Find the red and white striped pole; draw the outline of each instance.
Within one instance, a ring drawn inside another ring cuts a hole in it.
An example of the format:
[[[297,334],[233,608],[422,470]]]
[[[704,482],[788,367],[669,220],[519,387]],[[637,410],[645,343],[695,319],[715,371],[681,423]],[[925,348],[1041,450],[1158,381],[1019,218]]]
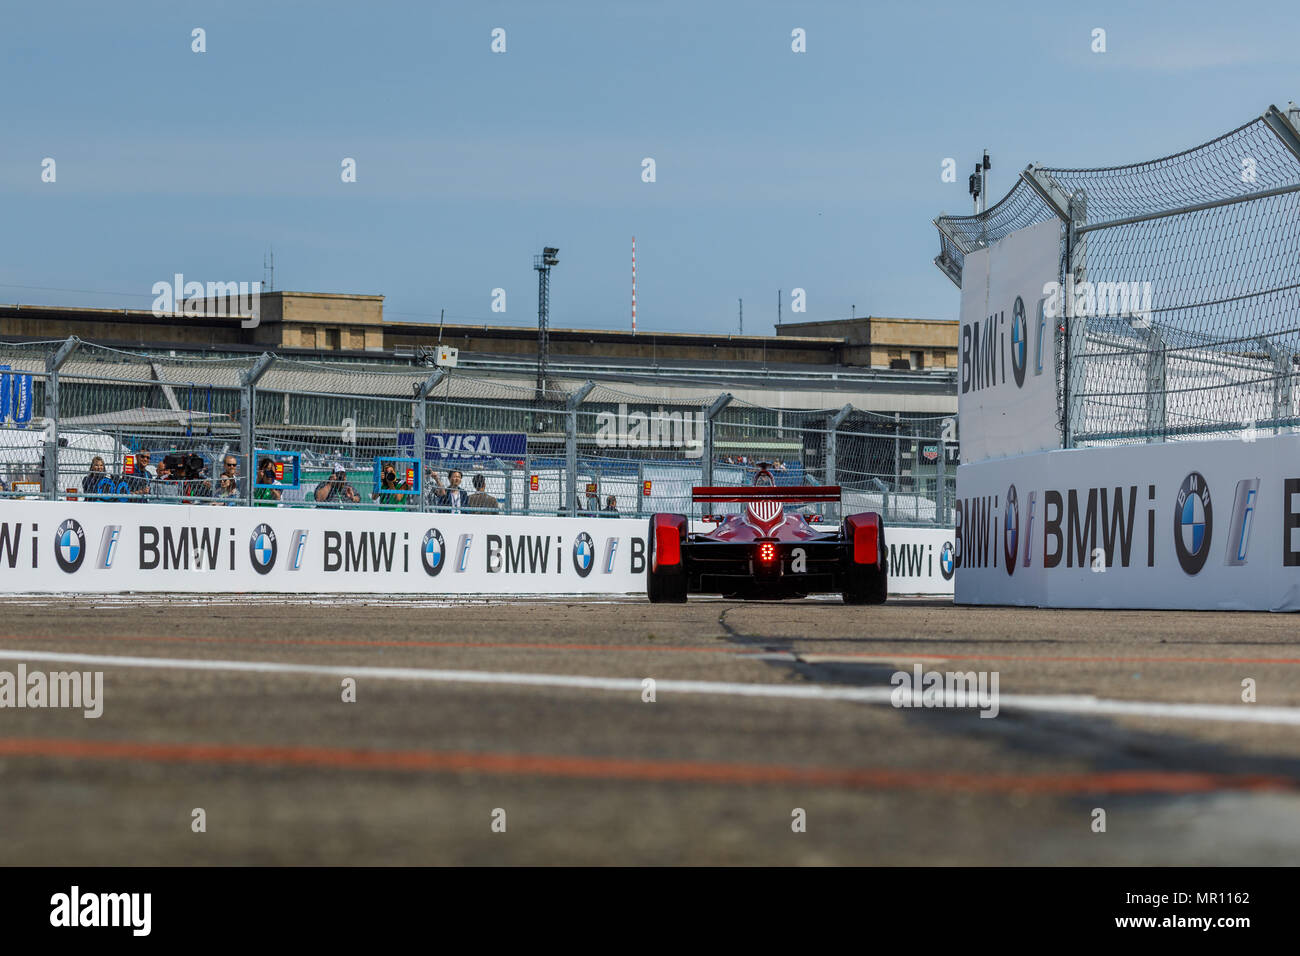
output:
[[[631,309],[632,331],[635,335],[636,329],[636,269],[635,238],[633,235],[632,240],[632,290]]]

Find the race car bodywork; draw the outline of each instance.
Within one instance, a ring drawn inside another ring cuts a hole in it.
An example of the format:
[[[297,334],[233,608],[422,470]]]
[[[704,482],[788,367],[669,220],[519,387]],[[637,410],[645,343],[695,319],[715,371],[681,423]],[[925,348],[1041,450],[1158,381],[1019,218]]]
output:
[[[716,525],[711,530],[691,531],[687,516],[674,514],[654,514],[649,521],[647,595],[651,602],[684,602],[689,593],[716,593],[748,599],[782,599],[817,593],[840,593],[848,604],[879,604],[887,600],[888,560],[883,521],[877,512],[848,515],[835,530],[818,528],[816,517],[787,511],[785,504],[841,501],[839,486],[766,486],[748,487],[693,487],[693,502],[742,502],[745,508],[738,514],[706,516],[705,522]]]

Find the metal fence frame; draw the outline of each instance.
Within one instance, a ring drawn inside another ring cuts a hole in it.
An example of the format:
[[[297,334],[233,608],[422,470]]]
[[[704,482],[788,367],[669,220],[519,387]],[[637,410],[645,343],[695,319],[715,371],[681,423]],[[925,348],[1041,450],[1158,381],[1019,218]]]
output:
[[[988,246],[1015,231],[1055,218],[1061,225],[1060,284],[1124,280],[1123,270],[1146,272],[1155,280],[1161,300],[1149,321],[1106,321],[1075,314],[1068,297],[1057,369],[1058,420],[1063,446],[1221,437],[1257,429],[1278,432],[1300,426],[1295,377],[1300,357],[1300,231],[1295,224],[1300,204],[1300,109],[1292,103],[1285,114],[1272,105],[1260,116],[1200,146],[1148,162],[1116,167],[1073,169],[1028,165],[1003,200],[979,215],[936,217],[941,249],[934,263],[960,288],[965,255]]]
[[[690,510],[690,484],[745,483],[766,458],[791,481],[843,484],[846,505],[882,511],[892,523],[943,525],[951,518],[953,444],[944,440],[946,415],[888,415],[856,409],[784,409],[749,404],[706,389],[666,410],[666,403],[632,385],[586,382],[568,391],[549,388],[541,401],[527,388],[473,372],[458,374],[457,385],[473,394],[452,396],[451,372],[439,368],[312,362],[266,353],[251,359],[202,359],[109,349],[73,338],[45,343],[1,343],[16,374],[32,375],[35,401],[45,412],[40,427],[0,429],[40,475],[41,498],[139,500],[127,493],[99,494],[84,490],[87,450],[66,448],[60,437],[101,435],[107,472],[123,473],[125,455],[143,448],[200,454],[211,468],[205,478],[209,491],[217,483],[217,457],[235,456],[240,505],[318,506],[303,483],[297,494],[304,500],[259,501],[254,495],[250,454],[262,449],[294,451],[311,459],[316,474],[332,458],[353,468],[402,451],[423,463],[433,460],[429,434],[459,431],[466,422],[507,420],[530,437],[522,459],[482,461],[480,469],[504,514],[575,514],[601,511],[602,495],[615,494],[621,515]],[[596,423],[620,402],[659,407],[664,434],[691,418],[700,430],[684,447],[602,446]],[[328,425],[290,422],[290,408],[301,401],[352,411],[355,434],[350,447],[339,442]],[[372,485],[362,507],[423,511],[439,509],[424,493],[380,494]],[[192,484],[152,482],[148,500],[213,503]],[[301,387],[304,373],[326,376],[333,385],[312,390]],[[93,423],[115,417],[127,423],[113,429]],[[3,496],[31,497],[6,485]],[[409,445],[401,445],[399,433],[410,433]],[[196,388],[205,398],[196,412]]]

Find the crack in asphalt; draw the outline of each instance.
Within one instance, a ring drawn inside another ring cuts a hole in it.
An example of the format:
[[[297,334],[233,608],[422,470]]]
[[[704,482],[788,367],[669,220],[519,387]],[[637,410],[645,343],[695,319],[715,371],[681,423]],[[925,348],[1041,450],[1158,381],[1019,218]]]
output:
[[[1037,712],[1003,712],[994,720],[984,720],[968,710],[898,708],[907,721],[926,721],[927,728],[944,735],[985,739],[989,733],[997,734],[1004,745],[1019,754],[1081,760],[1097,771],[1138,770],[1285,775],[1300,782],[1300,757],[1243,753],[1222,745],[1167,731],[1151,731],[1125,726],[1114,718],[1098,715],[1057,714]],[[739,603],[722,609],[717,620],[730,642],[746,648],[789,653],[792,659],[761,658],[762,662],[814,683],[835,683],[859,686],[888,686],[896,668],[877,662],[807,662],[793,646],[799,638],[775,638],[741,632],[728,618],[731,612],[752,608]],[[817,641],[851,642],[860,646],[872,644],[943,644],[943,638],[816,638]],[[981,639],[981,643],[1064,644],[1073,642],[1059,639],[990,641]],[[1185,799],[1171,795],[1150,794],[1131,798],[1146,801]]]

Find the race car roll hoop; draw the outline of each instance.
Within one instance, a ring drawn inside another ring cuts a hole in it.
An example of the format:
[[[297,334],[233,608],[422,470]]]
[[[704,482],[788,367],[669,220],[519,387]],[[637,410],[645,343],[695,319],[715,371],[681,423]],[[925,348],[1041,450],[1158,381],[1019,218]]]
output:
[[[715,525],[711,530],[692,531],[687,515],[655,513],[649,521],[647,595],[651,603],[684,602],[690,593],[714,593],[745,599],[777,599],[801,597],[814,593],[840,593],[847,604],[881,604],[886,600],[888,585],[888,554],[882,517],[873,511],[846,516],[837,529],[822,529],[820,514],[787,512],[785,505],[842,502],[840,486],[775,486],[765,468],[756,477],[754,487],[693,487],[693,503],[744,503],[741,514],[705,515],[701,521]]]

